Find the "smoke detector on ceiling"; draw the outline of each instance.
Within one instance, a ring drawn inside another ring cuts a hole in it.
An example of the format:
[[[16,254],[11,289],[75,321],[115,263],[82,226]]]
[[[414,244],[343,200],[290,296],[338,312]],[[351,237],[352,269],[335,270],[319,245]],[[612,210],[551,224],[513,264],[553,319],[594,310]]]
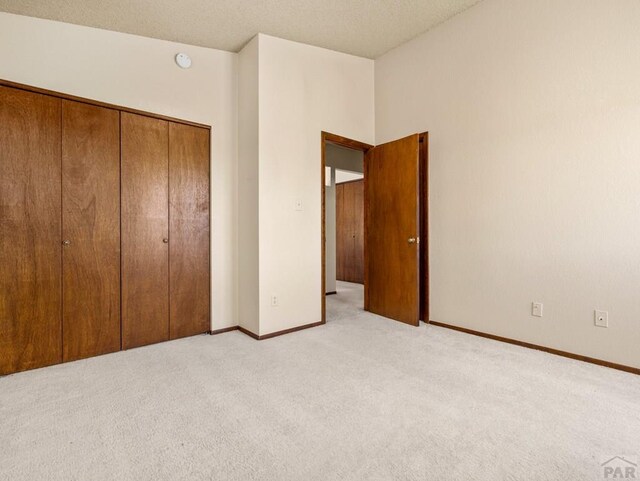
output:
[[[175,61],[178,66],[184,69],[187,69],[191,67],[192,61],[190,57],[187,54],[183,53],[178,53],[175,57]]]

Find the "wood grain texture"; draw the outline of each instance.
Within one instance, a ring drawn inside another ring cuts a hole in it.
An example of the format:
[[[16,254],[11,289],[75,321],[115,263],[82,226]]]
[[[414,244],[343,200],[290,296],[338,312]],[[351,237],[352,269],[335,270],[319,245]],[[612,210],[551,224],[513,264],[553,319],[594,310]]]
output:
[[[210,196],[209,167],[210,163],[209,130],[180,124],[169,123],[169,142],[170,256],[170,339],[203,333],[210,329],[210,242],[209,213]]]
[[[335,243],[336,249],[335,253],[336,263],[336,280],[344,280],[345,276],[345,258],[347,250],[345,230],[347,225],[344,204],[344,199],[345,193],[343,184],[335,184],[335,224],[336,228],[335,233]]]
[[[364,252],[364,310],[369,311],[369,265],[370,263],[368,241],[369,233],[369,204],[369,186],[368,177],[369,167],[373,161],[375,149],[371,148],[364,153],[363,165],[364,181]]]
[[[61,101],[55,98],[0,86],[0,371],[0,375],[58,363],[62,361],[61,285],[61,153]]]
[[[70,361],[120,350],[121,338],[120,311],[120,128],[118,111],[67,100],[62,100],[62,178],[63,238],[71,243],[63,247],[63,361]]]
[[[341,183],[336,185],[336,280],[364,284],[364,180]]]
[[[5,86],[29,92],[38,93],[63,99],[85,103],[85,104],[108,108],[125,112],[142,115],[153,118],[175,122],[207,129],[212,128],[208,125],[186,120],[140,110],[81,97],[37,87],[1,79],[0,80],[0,86]]]
[[[353,224],[353,247],[354,253],[353,257],[354,261],[353,266],[353,282],[364,284],[364,180],[353,182],[348,184],[353,192],[353,206],[354,211]]]
[[[367,221],[367,267],[365,283],[367,287],[367,307],[371,312],[412,325],[419,325],[420,290],[419,275],[419,243],[409,243],[408,238],[416,238],[420,236],[419,215],[419,147],[418,134],[404,138],[375,147],[371,156],[366,157]]]
[[[168,238],[168,122],[144,116],[121,112],[121,218],[122,298],[122,343],[124,349],[169,340],[169,245],[162,240]]]
[[[428,156],[429,150],[429,138],[427,132],[420,134],[420,223],[420,319],[428,322],[430,315],[430,294],[429,245],[430,243],[429,234],[429,160]]]
[[[339,135],[326,132],[322,132],[322,136],[323,142],[328,142],[337,145],[365,152],[374,147],[366,143],[344,137]]]

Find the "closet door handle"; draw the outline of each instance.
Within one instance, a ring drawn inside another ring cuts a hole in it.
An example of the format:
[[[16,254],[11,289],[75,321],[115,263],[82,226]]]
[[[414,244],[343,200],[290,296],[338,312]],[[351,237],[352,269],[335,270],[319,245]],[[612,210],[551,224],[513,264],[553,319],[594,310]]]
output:
[[[65,247],[70,245],[71,243],[71,241],[69,240],[63,240],[62,243],[63,247],[64,245]]]
[[[163,238],[163,243],[167,244],[169,243],[169,239],[167,238]]]

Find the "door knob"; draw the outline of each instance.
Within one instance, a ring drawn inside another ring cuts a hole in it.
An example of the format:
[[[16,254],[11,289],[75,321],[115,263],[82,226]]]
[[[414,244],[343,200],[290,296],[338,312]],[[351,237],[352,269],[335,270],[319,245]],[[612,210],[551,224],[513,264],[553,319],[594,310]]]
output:
[[[63,246],[69,246],[71,243],[71,241],[69,240],[63,240],[62,243]]]
[[[412,237],[413,238],[409,238],[408,241],[411,244],[416,243],[417,239]]]
[[[167,244],[169,241],[169,239],[167,238],[163,238],[163,243]]]

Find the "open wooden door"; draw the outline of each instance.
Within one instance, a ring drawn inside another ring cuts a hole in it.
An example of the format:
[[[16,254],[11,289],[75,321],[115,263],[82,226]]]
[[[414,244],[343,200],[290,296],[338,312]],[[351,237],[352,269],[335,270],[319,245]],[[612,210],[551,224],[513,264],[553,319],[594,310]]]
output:
[[[419,325],[420,311],[420,267],[419,236],[420,228],[419,217],[420,194],[419,135],[415,134],[405,138],[377,146],[369,150],[365,157],[365,223],[366,227],[365,282],[365,309],[373,313],[412,325]]]

